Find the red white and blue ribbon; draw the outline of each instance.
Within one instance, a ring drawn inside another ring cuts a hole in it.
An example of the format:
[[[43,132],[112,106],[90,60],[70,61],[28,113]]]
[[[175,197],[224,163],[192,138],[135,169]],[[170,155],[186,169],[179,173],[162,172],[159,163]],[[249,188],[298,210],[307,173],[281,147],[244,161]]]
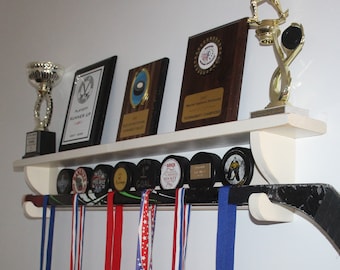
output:
[[[190,218],[191,204],[184,204],[185,192],[185,188],[180,188],[176,190],[175,211],[174,220],[173,243],[172,267],[172,270],[185,270],[185,262],[187,243],[188,230],[189,226]]]
[[[46,262],[45,267],[46,270],[50,270],[51,268],[52,254],[53,238],[54,230],[55,210],[55,206],[51,206],[50,211],[50,221],[49,226],[48,241],[46,255]],[[48,200],[49,196],[45,195],[43,198],[43,206],[42,227],[41,243],[40,260],[40,270],[43,270],[44,263],[45,243],[46,225]]]
[[[218,203],[218,221],[217,236],[216,259],[216,270],[234,270],[234,248],[235,240],[236,218],[236,205],[229,204],[229,196],[230,186],[227,186],[219,188]]]
[[[71,245],[70,266],[70,270],[81,270],[82,268],[83,253],[84,235],[85,215],[86,209],[84,205],[78,206],[78,198],[79,194],[75,194],[73,197],[72,218],[72,224]]]
[[[143,191],[142,196],[140,207],[140,213],[138,229],[137,255],[136,258],[136,270],[152,270],[152,249],[154,237],[155,226],[157,206],[153,204],[149,207],[149,196],[152,191],[153,190],[150,189]],[[150,216],[149,214],[149,210],[150,208]]]
[[[106,270],[120,270],[121,264],[121,243],[122,237],[123,215],[123,205],[117,205],[114,209],[114,192],[108,192],[107,199],[107,230],[106,234],[107,238],[106,243],[105,269]]]

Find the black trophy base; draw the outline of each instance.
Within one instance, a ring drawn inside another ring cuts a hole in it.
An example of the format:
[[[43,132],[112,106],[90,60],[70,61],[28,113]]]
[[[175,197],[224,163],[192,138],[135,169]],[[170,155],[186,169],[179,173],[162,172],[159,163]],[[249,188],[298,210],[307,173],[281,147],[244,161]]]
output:
[[[26,135],[26,141],[25,154],[22,158],[27,158],[46,154],[55,153],[56,151],[56,137],[55,132],[45,131],[31,131],[33,132],[28,132]]]

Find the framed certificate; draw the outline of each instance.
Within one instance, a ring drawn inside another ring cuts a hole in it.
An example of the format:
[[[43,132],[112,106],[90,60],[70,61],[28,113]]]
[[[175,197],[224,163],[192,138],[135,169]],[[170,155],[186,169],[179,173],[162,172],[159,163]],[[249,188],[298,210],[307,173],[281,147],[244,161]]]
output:
[[[117,55],[76,71],[74,78],[73,85],[69,102],[61,139],[59,149],[61,151],[84,147],[93,145],[100,144],[103,126],[104,124],[107,106],[111,89],[113,77],[117,57]]]
[[[248,28],[247,17],[196,35],[189,38],[183,77],[182,84],[179,108],[177,117],[176,130],[179,130],[237,120],[245,55],[248,32]]]
[[[123,104],[117,137],[117,141],[125,140],[140,137],[156,134],[158,126],[159,119],[165,84],[169,60],[168,58],[163,58],[132,69],[129,72]]]

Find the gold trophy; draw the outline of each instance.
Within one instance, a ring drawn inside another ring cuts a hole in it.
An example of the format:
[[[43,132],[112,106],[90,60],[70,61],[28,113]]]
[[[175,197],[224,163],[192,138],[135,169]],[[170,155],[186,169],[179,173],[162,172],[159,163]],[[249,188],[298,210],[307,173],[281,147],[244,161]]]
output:
[[[26,146],[24,158],[52,153],[56,151],[55,131],[54,133],[47,130],[51,120],[53,109],[53,102],[51,94],[52,88],[60,81],[63,74],[63,68],[60,66],[51,62],[32,62],[27,65],[27,68],[29,81],[33,87],[35,87],[37,91],[37,98],[34,109],[34,117],[36,124],[34,131],[26,133]],[[45,102],[46,109],[44,117],[41,117],[40,113],[42,109],[42,104]]]
[[[279,0],[267,0],[274,8],[277,12],[279,17],[276,19],[271,19],[259,20],[258,15],[258,4],[264,2],[264,0],[251,0],[251,7],[253,16],[248,19],[249,26],[256,29],[256,37],[258,38],[261,45],[273,46],[278,65],[272,76],[270,84],[270,101],[264,110],[256,111],[251,113],[251,118],[267,115],[282,113],[293,112],[306,113],[305,111],[295,107],[290,106],[288,102],[291,89],[291,83],[292,79],[290,73],[289,66],[302,49],[304,42],[304,33],[303,26],[297,23],[293,23],[281,33],[281,46],[279,42],[281,31],[279,26],[285,22],[288,15],[288,10],[284,11],[281,7]]]

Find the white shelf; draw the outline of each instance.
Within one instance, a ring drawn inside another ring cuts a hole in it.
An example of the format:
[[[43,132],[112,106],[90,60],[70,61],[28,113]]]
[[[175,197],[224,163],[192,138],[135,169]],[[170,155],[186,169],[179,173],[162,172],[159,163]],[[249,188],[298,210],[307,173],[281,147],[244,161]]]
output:
[[[245,144],[250,142],[250,133],[254,131],[263,131],[293,139],[324,134],[326,131],[326,125],[324,122],[295,114],[280,114],[275,115],[213,125],[151,136],[95,146],[88,147],[35,157],[24,159],[14,161],[13,166],[16,171],[22,170],[27,166],[50,167],[64,167],[103,162],[125,160],[123,159],[145,157],[153,155],[171,153],[177,153],[195,150],[196,151],[213,148]]]
[[[295,139],[320,135],[326,133],[326,124],[321,121],[297,114],[278,114],[245,120],[225,123],[152,136],[72,150],[14,161],[13,166],[15,171],[25,170],[26,182],[33,192],[40,194],[56,194],[56,180],[59,168],[118,161],[135,158],[145,158],[152,155],[181,153],[191,151],[199,151],[222,147],[250,144],[257,168],[265,180],[271,184],[289,184],[294,182],[295,174]],[[292,220],[293,213],[277,205],[272,204],[264,194],[253,194],[249,203],[249,209],[252,216],[257,220],[275,222],[288,222]],[[23,206],[27,216],[35,217],[41,215],[41,210],[26,202]]]

